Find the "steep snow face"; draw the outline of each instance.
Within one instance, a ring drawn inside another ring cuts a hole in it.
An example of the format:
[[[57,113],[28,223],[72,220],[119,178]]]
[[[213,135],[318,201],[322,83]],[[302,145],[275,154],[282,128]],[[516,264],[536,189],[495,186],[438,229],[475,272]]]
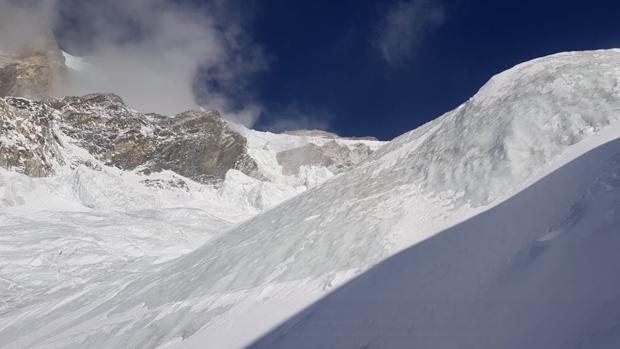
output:
[[[477,95],[457,109],[420,128],[402,136],[379,149],[372,157],[355,168],[211,239],[193,253],[168,263],[161,263],[146,269],[134,268],[116,275],[91,280],[88,284],[51,292],[18,305],[10,303],[0,322],[0,344],[9,347],[202,347],[207,343],[214,347],[241,347],[325,294],[386,258],[494,206],[586,152],[620,136],[620,90],[620,50],[558,54],[523,64],[493,78]],[[490,268],[499,268],[513,252],[527,246],[527,241],[543,237],[547,228],[552,232],[560,221],[558,215],[589,188],[593,177],[577,177],[563,183],[578,188],[564,196],[550,196],[538,208],[536,197],[527,201],[533,212],[541,211],[535,225],[518,225],[526,231],[522,237],[518,230],[494,241],[502,248],[495,259],[493,250],[479,251],[473,248],[475,241],[484,249],[486,236],[503,232],[486,230],[478,236],[464,256],[483,256],[478,260],[491,263]],[[255,139],[248,138],[249,153],[278,148],[285,138],[273,141],[256,132]],[[442,261],[428,260],[415,275],[426,272],[424,280],[443,275]],[[269,151],[257,160],[258,168],[277,169],[275,152]],[[455,275],[476,275],[477,268],[446,275],[446,283],[435,287],[459,286]],[[510,209],[498,216],[493,222],[509,222]],[[470,299],[484,296],[475,289],[471,289]],[[596,166],[602,166],[611,158],[602,157]],[[613,176],[613,172],[601,170],[600,175]],[[483,278],[491,278],[497,274],[488,273]],[[605,207],[607,215],[615,212]]]
[[[620,140],[616,139],[585,154],[495,207],[449,229],[386,260],[294,317],[254,344],[252,348],[474,348],[478,349],[619,348],[620,328],[618,321],[620,288],[620,255]]]

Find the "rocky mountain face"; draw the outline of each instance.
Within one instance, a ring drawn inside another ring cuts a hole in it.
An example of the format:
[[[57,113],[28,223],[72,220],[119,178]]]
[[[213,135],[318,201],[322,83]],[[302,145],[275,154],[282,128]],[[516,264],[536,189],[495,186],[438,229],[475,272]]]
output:
[[[64,163],[59,147],[60,143],[54,130],[54,119],[59,117],[43,104],[19,98],[0,98],[0,166],[5,168],[12,169],[25,174],[36,177],[48,176],[54,173],[54,165]]]
[[[155,114],[147,114],[136,111],[127,106],[120,97],[112,94],[91,94],[79,97],[45,98],[39,101],[13,97],[0,98],[0,166],[35,177],[49,176],[55,174],[55,169],[72,161],[67,158],[63,149],[69,146],[76,146],[85,150],[104,165],[146,174],[168,170],[201,183],[217,183],[222,181],[229,170],[233,169],[260,180],[266,179],[259,169],[256,160],[248,154],[247,140],[244,136],[230,128],[217,111],[188,111],[171,117]],[[276,157],[284,175],[298,175],[301,166],[312,166],[325,167],[335,174],[342,172],[360,162],[372,153],[372,149],[363,143],[348,145],[341,144],[334,139],[320,145],[310,143],[277,153]],[[81,163],[92,167],[97,165],[86,161]]]
[[[66,139],[72,144],[85,149],[104,164],[126,170],[135,170],[146,173],[170,170],[199,182],[206,183],[222,180],[229,169],[236,169],[250,176],[260,177],[255,161],[246,153],[245,138],[227,127],[225,122],[216,111],[190,111],[171,117],[154,114],[143,114],[128,108],[119,96],[109,94],[94,94],[80,97],[48,98],[40,102],[19,98],[0,98],[0,116],[3,132],[0,144],[0,166],[12,168],[31,176],[47,176],[53,174],[55,165],[62,165],[66,161],[60,148],[67,145],[60,139]]]
[[[170,170],[199,182],[206,183],[222,180],[229,169],[235,169],[254,177],[260,177],[255,161],[246,154],[246,141],[242,136],[226,127],[226,123],[216,111],[189,111],[170,117],[154,114],[143,114],[129,109],[118,96],[95,94],[81,97],[68,97],[56,99],[50,99],[44,102],[61,115],[61,131],[73,139],[81,147],[86,149],[105,164],[127,170],[136,170],[146,173]]]

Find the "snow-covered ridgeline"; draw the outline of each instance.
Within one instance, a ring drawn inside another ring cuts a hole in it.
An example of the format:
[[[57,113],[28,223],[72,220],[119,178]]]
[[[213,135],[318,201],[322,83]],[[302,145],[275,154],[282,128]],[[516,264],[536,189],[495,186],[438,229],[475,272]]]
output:
[[[523,64],[493,78],[477,95],[457,109],[420,128],[402,136],[380,149],[369,161],[262,214],[213,239],[192,253],[177,260],[102,280],[93,280],[89,285],[51,294],[8,309],[0,324],[0,343],[12,347],[116,347],[120,346],[149,347],[167,346],[200,347],[207,343],[216,347],[236,347],[245,345],[336,287],[388,257],[500,203],[574,159],[620,136],[620,50],[557,54]],[[538,239],[559,222],[556,216],[571,205],[562,201],[553,213],[548,201],[541,200],[547,209],[534,226],[518,226],[532,230],[527,237],[496,239],[506,253],[488,260],[494,263],[513,256],[509,252],[523,247],[522,239]],[[454,273],[443,274],[442,264],[422,256],[421,272],[427,278],[446,281],[429,286],[440,294],[444,287],[460,285]],[[361,346],[370,344],[385,332],[369,330],[370,340],[361,343],[344,342]],[[576,178],[570,183],[588,189],[591,177]],[[284,338],[298,327],[293,326],[277,338]],[[493,257],[491,251],[481,251],[480,258]],[[467,269],[456,276],[476,273],[477,269]],[[471,298],[485,296],[472,288]],[[477,240],[466,246],[484,245],[485,240]],[[499,218],[511,215],[508,210],[494,221],[510,222]],[[583,192],[576,190],[568,199],[578,198]],[[613,172],[601,170],[600,174],[613,178]],[[536,211],[536,200],[529,200],[532,210]],[[614,204],[615,192],[612,188],[610,204]],[[482,273],[486,279],[498,274]],[[486,230],[479,235],[500,232]],[[604,206],[606,214],[615,212]]]

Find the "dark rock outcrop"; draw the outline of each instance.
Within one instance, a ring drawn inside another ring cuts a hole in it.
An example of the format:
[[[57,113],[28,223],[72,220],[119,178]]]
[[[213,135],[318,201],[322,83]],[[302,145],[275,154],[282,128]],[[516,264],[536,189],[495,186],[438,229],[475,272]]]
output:
[[[229,169],[236,169],[251,176],[261,178],[255,162],[247,153],[246,141],[244,137],[228,128],[225,122],[216,111],[190,111],[171,117],[154,114],[143,114],[128,108],[118,96],[110,94],[94,94],[80,97],[48,98],[39,102],[18,98],[0,98],[0,121],[4,136],[0,139],[0,166],[11,168],[32,176],[46,176],[54,173],[54,165],[65,162],[57,148],[61,146],[59,135],[68,136],[68,141],[86,150],[93,156],[107,165],[127,170],[136,170],[146,173],[169,170],[203,183],[214,183],[222,180]]]

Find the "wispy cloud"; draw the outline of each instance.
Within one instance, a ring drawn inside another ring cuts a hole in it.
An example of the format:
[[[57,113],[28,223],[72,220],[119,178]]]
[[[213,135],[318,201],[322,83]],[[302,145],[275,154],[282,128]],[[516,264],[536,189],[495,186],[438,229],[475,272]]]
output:
[[[383,14],[379,22],[374,40],[374,45],[379,51],[383,59],[390,65],[399,65],[411,58],[420,43],[428,32],[442,25],[445,20],[445,12],[442,3],[438,0],[421,0],[401,1],[399,0],[392,3]]]

